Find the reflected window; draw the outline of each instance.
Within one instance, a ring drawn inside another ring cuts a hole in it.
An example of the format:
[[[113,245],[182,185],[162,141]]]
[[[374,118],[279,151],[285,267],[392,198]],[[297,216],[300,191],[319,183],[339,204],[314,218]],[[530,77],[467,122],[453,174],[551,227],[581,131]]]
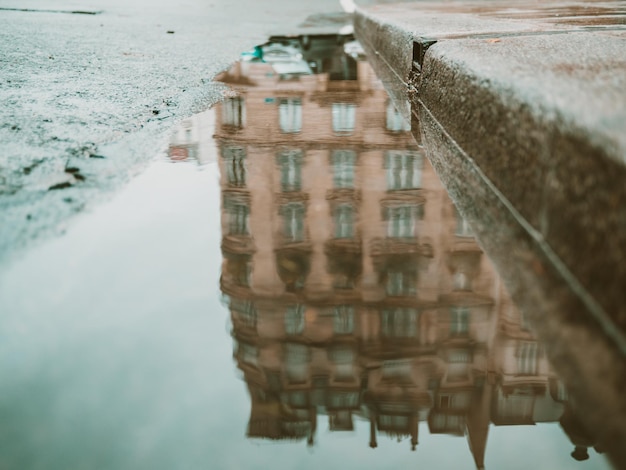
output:
[[[396,190],[415,189],[421,187],[422,170],[423,164],[422,156],[418,152],[395,150],[386,152],[386,156],[385,165],[387,173],[388,190]]]
[[[354,188],[354,170],[356,158],[356,152],[349,150],[333,150],[332,154],[333,174],[334,188]]]
[[[267,371],[266,374],[268,384],[270,392],[271,391],[279,391],[282,387],[281,374],[278,372],[273,372]]]
[[[356,105],[349,103],[332,103],[332,119],[333,131],[337,134],[342,134],[347,135],[352,134],[355,128],[356,109]]]
[[[301,131],[302,127],[302,100],[299,98],[278,98],[279,108],[279,118],[280,130],[284,133],[297,133]]]
[[[389,337],[400,338],[415,337],[417,334],[417,320],[418,314],[417,310],[409,308],[396,308],[394,309],[384,310],[381,314],[381,331],[384,336]]]
[[[403,116],[397,109],[391,101],[389,101],[387,106],[386,115],[386,127],[388,131],[395,132],[405,132],[411,130],[411,124]]]
[[[380,414],[378,419],[380,427],[386,429],[398,429],[403,430],[407,428],[410,419],[406,416],[398,415],[392,415]]]
[[[467,291],[471,290],[471,281],[469,277],[466,273],[462,272],[456,272],[453,277],[453,290],[463,290]]]
[[[333,330],[335,334],[349,334],[353,333],[354,327],[354,310],[353,306],[349,305],[340,305],[334,307],[333,324]]]
[[[353,289],[355,286],[355,280],[354,276],[349,275],[345,273],[339,272],[334,275],[333,280],[333,287],[336,289]]]
[[[237,355],[239,359],[243,362],[253,365],[257,365],[258,355],[258,348],[254,346],[244,343],[239,342],[237,346]]]
[[[400,359],[396,360],[388,360],[383,362],[382,367],[382,377],[389,379],[410,379],[411,373],[411,361],[407,359]]]
[[[354,380],[354,353],[351,349],[345,348],[337,348],[332,350],[331,351],[331,359],[335,365],[336,377],[337,380]]]
[[[305,322],[304,309],[304,305],[292,305],[288,306],[286,311],[285,318],[285,331],[288,335],[292,335],[301,334],[304,330]]]
[[[310,357],[310,353],[307,346],[299,344],[287,344],[285,347],[285,362],[287,377],[290,382],[295,383],[302,383],[307,381]]]
[[[468,307],[455,307],[450,307],[450,336],[466,336],[469,331],[469,326],[470,312]]]
[[[395,271],[391,270],[387,272],[387,278],[386,293],[390,296],[411,296],[416,294],[416,273],[413,271]]]
[[[306,392],[302,391],[291,391],[293,392],[283,394],[283,399],[291,405],[297,407],[303,407],[307,405],[308,399]]]
[[[222,156],[224,160],[227,180],[229,186],[240,187],[244,187],[246,182],[246,169],[245,165],[246,151],[244,147],[238,146],[224,146],[222,149]]]
[[[460,392],[456,393],[443,393],[439,395],[439,409],[446,410],[462,410],[467,409],[470,405],[470,401],[471,397],[470,393],[466,392]]]
[[[352,238],[354,235],[354,210],[352,204],[340,204],[335,207],[334,212],[335,238]]]
[[[473,237],[473,233],[469,224],[466,219],[462,217],[455,207],[456,222],[456,226],[455,235],[461,237]]]
[[[249,217],[249,208],[247,204],[239,203],[230,203],[227,208],[228,220],[228,231],[230,235],[249,235],[249,227],[248,223]]]
[[[281,187],[284,192],[301,191],[301,175],[303,156],[303,152],[300,150],[284,150],[279,153],[277,157],[278,163],[280,167],[281,177]]]
[[[556,383],[556,387],[555,400],[558,402],[563,403],[567,401],[568,399],[568,393],[566,388],[564,384],[559,380],[557,380]]]
[[[518,373],[524,375],[536,375],[538,366],[538,348],[536,342],[521,342],[518,347],[517,355]]]
[[[394,238],[415,238],[416,211],[414,206],[410,205],[402,205],[404,206],[389,207],[386,212],[387,224],[387,236]]]
[[[310,432],[311,424],[307,421],[281,421],[282,432],[285,434],[291,436],[297,436],[302,437],[308,435]]]
[[[245,101],[243,97],[233,97],[225,100],[222,104],[222,124],[225,126],[237,128],[243,128],[245,125],[245,119],[246,115],[245,108]]]
[[[287,203],[282,208],[282,213],[284,226],[283,233],[286,241],[291,242],[299,242],[304,240],[304,224],[305,208],[303,203]]]
[[[449,352],[447,358],[449,364],[466,364],[472,362],[472,356],[470,352],[466,349],[455,349],[450,351]]]
[[[471,364],[468,360],[472,357],[467,353],[463,353],[456,355],[449,355],[448,360],[446,382],[451,384],[463,382],[467,383],[470,378]],[[453,359],[458,359],[458,362],[454,362]]]
[[[344,410],[338,410],[333,413],[329,413],[329,426],[331,431],[348,430],[353,430],[352,416],[350,411]]]
[[[226,272],[231,280],[236,284],[240,286],[248,287],[250,283],[251,269],[251,261],[249,257],[245,256],[237,256],[233,257],[227,258]]]
[[[257,313],[256,309],[254,305],[251,301],[242,299],[230,298],[230,304],[231,310],[236,313],[238,319],[244,326],[253,328],[256,327],[257,317]]]
[[[497,414],[500,419],[506,421],[523,423],[532,421],[533,412],[535,399],[532,393],[526,393],[523,391],[516,391],[516,392],[507,396],[499,395],[497,403]]]
[[[442,432],[447,431],[451,432],[456,431],[463,430],[465,426],[464,418],[462,416],[450,414],[437,413],[433,415],[432,422],[433,429],[438,432]]]

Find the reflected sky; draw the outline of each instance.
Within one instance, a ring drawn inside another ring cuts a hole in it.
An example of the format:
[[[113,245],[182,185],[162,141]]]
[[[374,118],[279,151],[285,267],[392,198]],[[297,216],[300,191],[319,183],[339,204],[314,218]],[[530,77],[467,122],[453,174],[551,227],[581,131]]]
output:
[[[187,120],[176,130],[164,155],[111,200],[67,227],[65,235],[40,245],[0,273],[0,469],[182,469],[403,468],[420,466],[432,468],[609,468],[604,457],[592,449],[596,440],[580,425],[575,409],[522,314],[515,308],[466,222],[460,218],[420,148],[355,44],[337,36],[271,40],[264,51],[253,51],[221,78],[232,90],[223,104]],[[589,448],[589,460],[577,462],[570,455],[576,445]]]

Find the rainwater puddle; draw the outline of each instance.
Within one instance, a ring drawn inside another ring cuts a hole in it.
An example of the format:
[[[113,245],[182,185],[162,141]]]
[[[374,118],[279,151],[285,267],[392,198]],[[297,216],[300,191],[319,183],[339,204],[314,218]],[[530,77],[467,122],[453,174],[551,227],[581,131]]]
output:
[[[562,382],[552,369],[526,318],[516,309],[494,269],[449,198],[425,156],[367,62],[346,35],[310,38],[277,38],[248,54],[221,78],[234,92],[214,109],[184,121],[172,137],[166,156],[160,159],[109,202],[73,225],[65,236],[35,249],[0,282],[3,304],[0,375],[0,402],[5,430],[0,436],[0,468],[222,469],[413,468],[609,469],[606,459],[594,449],[597,440],[583,426]]]
[[[220,287],[230,312],[234,360],[248,393],[248,420],[241,430],[251,442],[283,444],[275,450],[276,461],[288,461],[294,448],[313,452],[297,465],[333,465],[335,448],[329,441],[341,443],[345,453],[342,466],[402,467],[412,465],[440,468],[522,468],[531,463],[541,468],[609,468],[604,458],[593,449],[595,442],[578,419],[566,389],[552,369],[525,316],[514,306],[494,269],[456,209],[419,146],[410,135],[410,127],[391,102],[371,68],[347,37],[330,36],[313,38],[274,38],[247,56],[219,79],[235,92],[216,108],[214,139],[220,167],[222,265]],[[174,138],[169,150],[171,160],[202,160],[201,142],[190,138],[199,126],[188,120]]]

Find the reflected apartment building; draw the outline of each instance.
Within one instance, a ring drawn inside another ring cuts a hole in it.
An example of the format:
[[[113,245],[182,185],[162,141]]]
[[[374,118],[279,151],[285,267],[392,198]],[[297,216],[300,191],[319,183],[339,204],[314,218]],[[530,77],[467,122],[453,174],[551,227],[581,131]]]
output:
[[[197,114],[183,120],[171,136],[168,148],[168,157],[173,162],[179,162],[196,161],[200,164],[204,164],[209,162],[213,153],[211,150],[212,146],[211,135],[203,131],[213,127],[213,113],[210,111]]]
[[[380,435],[409,438],[413,450],[418,444],[418,422],[426,422],[430,432],[466,436],[477,467],[482,469],[489,425],[516,425],[559,420],[568,400],[528,326],[508,297],[493,268],[459,215],[424,155],[367,62],[356,61],[344,54],[342,44],[350,38],[330,36],[310,39],[301,57],[294,55],[279,64],[261,60],[240,61],[220,79],[234,90],[233,95],[217,107],[216,132],[221,173],[223,256],[221,288],[230,309],[236,361],[250,392],[251,408],[247,434],[250,438],[290,439],[314,442],[319,419],[326,417],[330,431],[352,431],[355,418],[370,422],[369,446],[376,447]],[[289,73],[304,67],[299,61],[307,62],[311,73]],[[287,50],[293,45],[276,40],[275,44]]]

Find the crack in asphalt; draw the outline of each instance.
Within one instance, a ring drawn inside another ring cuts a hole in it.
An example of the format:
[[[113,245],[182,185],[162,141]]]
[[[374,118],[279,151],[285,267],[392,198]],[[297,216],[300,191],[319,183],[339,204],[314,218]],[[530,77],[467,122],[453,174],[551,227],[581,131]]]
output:
[[[95,11],[73,10],[61,10],[39,9],[17,8],[0,7],[0,11],[13,11],[24,12],[47,13],[53,13],[72,14],[93,15],[97,15],[102,13],[102,11]]]

